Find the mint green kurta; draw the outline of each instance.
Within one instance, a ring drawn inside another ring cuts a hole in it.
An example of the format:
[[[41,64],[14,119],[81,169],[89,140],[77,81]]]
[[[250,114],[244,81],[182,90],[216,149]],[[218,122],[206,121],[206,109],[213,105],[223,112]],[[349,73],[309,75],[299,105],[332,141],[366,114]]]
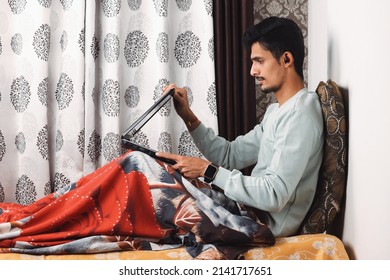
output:
[[[195,143],[207,159],[221,166],[213,183],[222,189],[228,197],[238,202],[269,212],[270,218],[270,228],[275,236],[288,236],[296,233],[313,200],[318,178],[318,173],[322,159],[323,133],[323,122],[321,110],[317,94],[306,89],[302,89],[280,107],[277,103],[269,106],[261,123],[255,126],[253,130],[242,136],[237,137],[234,141],[230,142],[216,135],[212,129],[206,127],[202,124],[191,133]],[[239,170],[255,164],[251,176],[244,176]]]

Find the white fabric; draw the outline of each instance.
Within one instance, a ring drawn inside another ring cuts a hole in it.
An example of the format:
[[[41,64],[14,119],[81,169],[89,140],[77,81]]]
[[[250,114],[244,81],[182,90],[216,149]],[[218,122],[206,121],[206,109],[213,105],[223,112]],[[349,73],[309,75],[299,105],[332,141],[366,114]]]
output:
[[[119,138],[128,125],[154,102],[162,92],[162,87],[171,82],[188,87],[192,107],[207,124],[217,130],[214,69],[212,1],[124,0],[77,1],[69,0],[52,1],[48,0],[26,1],[8,0],[0,3],[0,201],[30,203],[94,170],[122,153]],[[137,137],[141,144],[164,151],[200,156],[183,124],[174,111],[172,104],[167,104],[142,130]]]

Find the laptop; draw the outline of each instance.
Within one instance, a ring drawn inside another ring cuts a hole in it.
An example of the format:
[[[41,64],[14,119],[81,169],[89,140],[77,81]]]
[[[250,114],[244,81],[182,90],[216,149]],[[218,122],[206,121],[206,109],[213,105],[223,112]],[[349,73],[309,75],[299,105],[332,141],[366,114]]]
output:
[[[138,144],[132,141],[132,139],[151,118],[171,99],[173,95],[175,90],[172,89],[168,92],[163,94],[150,108],[135,121],[127,128],[121,136],[121,140],[122,146],[129,149],[134,150],[140,151],[149,155],[159,160],[172,165],[177,163],[173,160],[156,156],[156,151]]]

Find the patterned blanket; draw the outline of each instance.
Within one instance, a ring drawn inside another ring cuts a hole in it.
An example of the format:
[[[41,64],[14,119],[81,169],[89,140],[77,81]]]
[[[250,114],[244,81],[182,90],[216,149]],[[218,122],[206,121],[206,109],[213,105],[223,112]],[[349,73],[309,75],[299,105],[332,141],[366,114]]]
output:
[[[22,205],[11,203],[0,203],[0,252],[6,253],[51,254],[94,253],[129,250],[163,250],[184,246],[193,258],[219,258],[234,259],[253,246],[268,246],[274,244],[275,239],[268,227],[251,212],[229,199],[222,193],[214,190],[199,180],[189,181],[169,166],[140,152],[130,151],[79,180],[29,205]]]

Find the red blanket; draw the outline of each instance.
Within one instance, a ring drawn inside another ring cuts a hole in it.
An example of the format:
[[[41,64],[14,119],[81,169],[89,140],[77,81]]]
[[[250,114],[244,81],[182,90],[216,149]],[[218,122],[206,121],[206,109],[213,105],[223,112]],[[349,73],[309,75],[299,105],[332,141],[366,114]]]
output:
[[[269,228],[253,215],[249,215],[240,208],[238,204],[198,180],[190,182],[169,166],[155,160],[139,152],[129,152],[74,183],[27,206],[8,203],[0,203],[0,252],[13,252],[35,254],[54,254],[91,253],[126,250],[159,250],[185,246],[188,252],[194,257],[211,249],[216,250],[225,258],[235,258],[251,246],[273,245],[275,240]]]

